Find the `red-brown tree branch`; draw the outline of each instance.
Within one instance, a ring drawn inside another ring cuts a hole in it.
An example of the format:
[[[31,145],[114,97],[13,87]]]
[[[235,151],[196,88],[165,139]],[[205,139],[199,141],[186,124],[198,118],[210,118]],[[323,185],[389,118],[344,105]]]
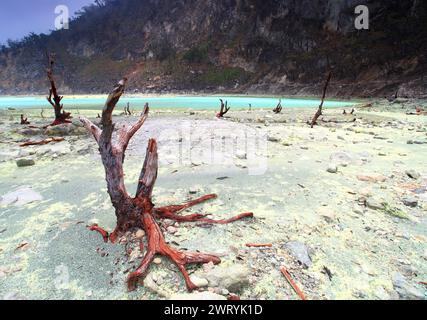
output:
[[[44,145],[57,142],[61,142],[65,140],[65,139],[61,137],[59,138],[49,138],[44,140],[38,141],[29,141],[25,143],[21,144],[20,143],[20,147],[34,146],[39,145]]]

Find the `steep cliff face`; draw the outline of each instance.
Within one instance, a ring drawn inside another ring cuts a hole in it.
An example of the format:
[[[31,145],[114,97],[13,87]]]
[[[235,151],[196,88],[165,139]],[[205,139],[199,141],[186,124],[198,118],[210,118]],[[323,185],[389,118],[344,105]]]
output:
[[[333,93],[343,96],[390,95],[399,90],[402,95],[421,95],[426,85],[422,75],[426,72],[427,16],[427,5],[425,1],[411,0],[398,1],[312,0],[108,0],[104,6],[92,6],[71,23],[70,29],[55,32],[50,35],[33,35],[0,51],[0,93],[43,93],[46,87],[45,74],[45,50],[56,52],[62,88],[69,92],[103,92],[124,74],[130,78],[134,90],[153,91],[195,90],[308,94],[315,93],[317,87],[312,84],[320,83],[326,71],[332,69],[335,77]],[[361,3],[370,8],[370,30],[359,31],[354,28],[354,8]]]

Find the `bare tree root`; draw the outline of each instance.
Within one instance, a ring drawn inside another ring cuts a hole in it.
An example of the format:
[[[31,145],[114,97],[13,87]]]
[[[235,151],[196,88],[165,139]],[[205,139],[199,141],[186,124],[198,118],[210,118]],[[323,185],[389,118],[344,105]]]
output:
[[[149,140],[144,164],[138,182],[137,191],[135,197],[131,197],[126,190],[124,179],[123,164],[126,150],[131,139],[142,126],[148,117],[149,111],[147,103],[140,118],[132,127],[125,125],[117,130],[117,140],[113,142],[114,125],[112,121],[112,115],[115,107],[124,91],[127,79],[121,80],[110,94],[104,107],[101,120],[102,129],[86,118],[80,118],[86,129],[91,133],[98,144],[105,171],[108,192],[116,213],[117,221],[117,226],[111,234],[97,225],[93,225],[88,228],[101,234],[105,242],[115,243],[128,232],[140,229],[145,231],[147,243],[145,255],[140,265],[128,278],[128,290],[134,290],[143,281],[156,255],[160,255],[168,258],[176,265],[183,276],[188,290],[191,291],[197,289],[196,285],[192,282],[186,269],[186,265],[210,263],[219,264],[221,261],[219,257],[208,254],[183,252],[173,248],[166,243],[164,236],[156,219],[169,219],[181,222],[197,222],[201,224],[227,224],[240,220],[253,217],[253,213],[244,213],[232,218],[220,220],[207,219],[205,215],[198,214],[180,215],[183,211],[217,197],[214,193],[182,204],[156,208],[152,201],[152,195],[158,172],[158,161],[157,142],[153,139]],[[142,241],[139,246],[142,251],[145,247]]]

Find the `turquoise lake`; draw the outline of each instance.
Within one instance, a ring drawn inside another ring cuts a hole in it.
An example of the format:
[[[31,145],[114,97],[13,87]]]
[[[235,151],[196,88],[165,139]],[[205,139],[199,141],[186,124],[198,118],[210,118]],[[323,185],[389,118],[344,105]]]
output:
[[[250,103],[254,109],[273,109],[278,103],[278,98],[264,97],[254,97],[246,96],[242,97],[236,96],[192,96],[181,96],[171,97],[173,96],[158,97],[154,96],[150,97],[129,97],[123,96],[118,106],[123,107],[129,102],[132,109],[142,109],[145,103],[148,102],[151,108],[158,109],[182,109],[209,110],[218,109],[220,104],[219,97],[228,101],[228,105],[236,109],[248,109]],[[0,97],[0,109],[6,109],[11,108],[15,109],[46,108],[52,108],[44,97]],[[102,109],[106,99],[106,95],[105,98],[95,97],[64,98],[63,102],[66,109]],[[285,108],[313,108],[319,106],[320,100],[310,99],[282,99],[282,106]],[[332,108],[344,107],[354,105],[358,102],[352,101],[325,101],[325,107]]]

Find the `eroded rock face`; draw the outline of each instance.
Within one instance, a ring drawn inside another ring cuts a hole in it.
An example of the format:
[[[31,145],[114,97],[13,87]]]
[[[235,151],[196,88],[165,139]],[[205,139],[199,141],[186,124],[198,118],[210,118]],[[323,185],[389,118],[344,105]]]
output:
[[[330,64],[338,70],[334,75],[335,80],[343,79],[342,84],[330,89],[330,95],[347,95],[394,94],[398,90],[399,96],[414,96],[425,95],[426,83],[413,74],[424,71],[425,61],[418,51],[423,52],[422,48],[412,49],[410,45],[399,50],[389,46],[398,30],[401,38],[417,41],[419,33],[425,33],[424,29],[415,26],[424,24],[427,8],[423,1],[410,0],[397,2],[368,0],[363,3],[369,6],[373,32],[387,30],[386,40],[368,38],[362,42],[355,34],[355,19],[354,8],[362,2],[355,0],[311,0],[289,1],[266,0],[234,1],[225,0],[141,1],[123,0],[119,2],[109,2],[101,9],[96,7],[86,11],[77,28],[70,30],[69,36],[54,39],[74,57],[86,59],[89,68],[77,68],[67,59],[58,58],[63,64],[61,92],[100,92],[110,88],[111,77],[118,77],[124,60],[129,64],[129,71],[135,71],[134,87],[130,91],[143,87],[156,92],[187,89],[210,90],[219,88],[234,89],[244,84],[250,84],[250,90],[276,92],[294,90],[303,94],[318,94],[318,79],[323,77],[325,70]],[[34,59],[28,52],[42,53],[44,40],[35,36],[10,51],[0,51],[0,85],[3,93],[46,92],[43,59]],[[393,50],[394,61],[386,61],[408,74],[412,73],[407,80],[396,76],[387,87],[383,72],[384,68],[378,61],[378,55],[386,54]],[[111,16],[121,21],[121,41],[110,51],[106,46],[112,33]],[[150,68],[169,59],[180,67],[152,77]],[[398,25],[405,24],[410,15],[411,23],[403,37]],[[391,24],[386,17],[390,15],[401,21]],[[144,60],[148,72],[141,71],[138,66]],[[317,53],[322,50],[326,52],[321,58]],[[98,63],[101,55],[106,63]],[[87,77],[87,69],[94,71]],[[365,63],[358,63],[362,56]],[[20,66],[25,66],[26,73]]]

